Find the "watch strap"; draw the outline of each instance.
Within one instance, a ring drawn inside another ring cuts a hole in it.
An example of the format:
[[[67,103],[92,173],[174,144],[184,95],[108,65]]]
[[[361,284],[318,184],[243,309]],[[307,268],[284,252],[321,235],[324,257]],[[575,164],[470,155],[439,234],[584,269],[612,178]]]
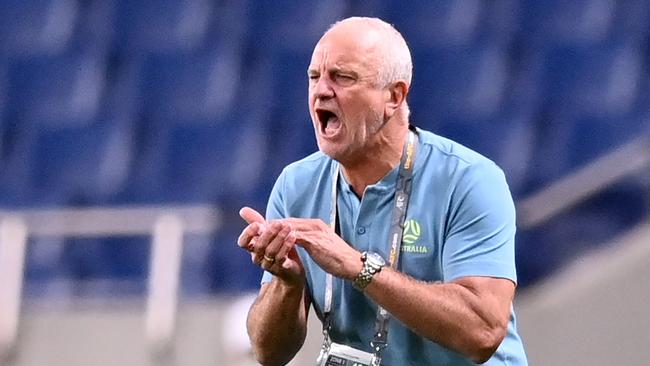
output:
[[[370,283],[375,275],[380,272],[385,265],[368,258],[368,253],[364,252],[361,258],[363,265],[362,269],[354,280],[353,283],[358,289],[362,290],[366,288]]]

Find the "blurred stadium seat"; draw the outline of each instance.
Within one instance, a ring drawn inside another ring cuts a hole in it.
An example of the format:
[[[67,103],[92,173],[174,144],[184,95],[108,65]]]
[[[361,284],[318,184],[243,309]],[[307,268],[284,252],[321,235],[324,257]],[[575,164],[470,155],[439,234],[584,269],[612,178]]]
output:
[[[376,1],[352,2],[351,9],[353,14],[362,14],[376,16],[383,18],[395,25],[405,37],[408,43],[414,50],[441,47],[477,45],[484,42],[503,44],[507,44],[513,36],[516,28],[517,2],[508,0],[495,2],[486,2],[478,0],[444,1],[411,1],[407,7],[398,2],[387,0],[374,0]]]
[[[536,190],[582,167],[588,163],[625,144],[630,142],[636,137],[650,130],[650,125],[647,118],[648,112],[638,112],[633,110],[623,115],[605,115],[597,112],[567,113],[558,113],[537,121],[537,141],[533,148],[530,171],[528,173],[528,190]]]
[[[0,205],[4,208],[86,206],[113,204],[215,204],[229,212],[218,235],[188,237],[182,284],[186,294],[236,291],[257,286],[259,274],[233,243],[243,224],[235,214],[239,206],[250,205],[263,210],[272,185],[284,165],[317,150],[307,107],[307,70],[312,48],[329,24],[350,15],[379,16],[394,24],[405,36],[414,56],[414,76],[409,102],[415,124],[458,141],[490,157],[504,169],[516,200],[544,187],[648,129],[650,82],[648,51],[650,3],[643,0],[412,1],[407,3],[389,0],[296,2],[289,0],[269,2],[189,0],[139,1],[117,0],[0,0],[0,170]],[[523,285],[532,283],[578,254],[633,224],[643,214],[644,182],[627,181],[601,193],[543,227],[521,230],[517,253]],[[135,279],[123,293],[141,293],[148,248],[139,237],[97,239],[56,238],[33,240],[29,246],[27,279],[45,287],[27,287],[29,293],[75,292],[89,294],[102,288],[75,287],[74,282],[100,278]],[[583,244],[567,248],[565,241],[583,237]]]
[[[215,117],[226,113],[232,109],[239,88],[240,56],[234,49],[220,49],[207,54],[182,53],[149,55],[142,60],[139,71],[139,86],[144,113],[154,120],[196,117]]]
[[[117,0],[115,8],[115,19],[113,26],[116,36],[116,46],[127,54],[151,51],[179,51],[197,48],[205,42],[211,20],[213,2],[206,0],[168,0],[152,2],[148,1],[139,1]]]
[[[571,147],[567,154],[569,158],[569,167],[574,168],[584,165],[646,132],[650,132],[650,120],[648,120],[648,114],[629,114],[622,116],[608,116],[588,114],[576,116],[572,119],[574,122],[572,129],[568,134],[568,141],[567,145]]]
[[[96,114],[100,107],[101,99],[105,85],[106,61],[103,55],[90,52],[73,52],[54,56],[35,56],[11,59],[9,64],[7,117],[15,124],[41,118],[50,119],[73,120],[90,118]]]
[[[461,115],[488,118],[499,111],[503,107],[502,102],[506,95],[506,87],[509,81],[507,72],[508,62],[504,50],[497,46],[489,44],[472,47],[465,46],[434,48],[421,48],[413,52],[413,58],[425,61],[415,68],[412,91],[414,96],[411,100],[410,104],[415,121],[420,120],[442,118],[452,115]]]
[[[250,27],[250,41],[253,42],[252,47],[264,50],[277,48],[297,50],[309,50],[327,27],[344,16],[347,7],[346,0],[328,0],[316,2],[298,2],[290,0],[279,0],[271,2],[257,2],[249,5]],[[303,25],[298,29],[299,24]]]
[[[22,207],[61,206],[80,204],[98,204],[103,202],[121,186],[127,174],[131,156],[129,142],[130,130],[129,121],[109,118],[105,120],[84,120],[76,124],[70,124],[69,120],[55,120],[45,123],[27,122],[16,134],[12,153],[6,158],[6,168],[11,170],[12,174],[2,177],[3,204]]]
[[[58,53],[70,44],[77,20],[79,2],[72,0],[3,0],[0,4],[0,54],[17,56],[53,54]]]
[[[612,186],[567,211],[536,227],[518,231],[516,255],[519,285],[525,287],[536,283],[577,259],[586,252],[590,252],[609,242],[619,234],[641,222],[649,214],[646,193],[648,189],[647,181],[632,179]]]
[[[611,39],[614,41],[640,42],[639,43],[647,42],[647,38],[650,31],[647,25],[650,18],[650,2],[643,0],[631,0],[627,1],[617,1]]]
[[[122,296],[144,295],[147,281],[150,247],[150,239],[145,237],[114,237],[101,239],[89,238],[69,238],[64,241],[64,248],[60,260],[65,276],[74,284],[73,293],[78,296],[94,297],[115,295]]]
[[[149,238],[141,237],[91,238],[74,238],[52,237],[50,238],[34,238],[29,241],[26,259],[26,295],[33,297],[43,297],[55,299],[64,299],[75,296],[94,298],[104,298],[114,296],[141,296],[145,294],[149,262],[150,244]]]
[[[261,162],[255,160],[259,155],[254,153],[248,154],[241,148],[250,147],[245,140],[259,140],[251,129],[240,120],[236,119],[236,114],[229,114],[219,119],[204,118],[164,120],[150,123],[146,129],[148,136],[144,137],[142,151],[133,163],[133,173],[121,192],[113,198],[119,203],[219,203],[228,199],[247,197],[246,194],[255,189],[255,179],[250,182],[234,180],[239,176],[240,165],[245,164],[247,168],[262,168]],[[264,145],[251,147],[264,149]]]
[[[576,109],[584,111],[592,111],[597,110],[604,114],[610,114],[614,113],[623,114],[635,106],[642,69],[642,51],[633,45],[623,44],[618,44],[610,47],[600,46],[593,47],[589,46],[563,47],[549,50],[539,56],[543,64],[543,71],[538,80],[539,84],[543,86],[543,99],[544,107],[552,110],[565,109]]]
[[[557,0],[545,1],[525,0],[521,6],[520,29],[522,33],[522,39],[531,47],[550,47],[574,44],[592,44],[607,40],[612,31],[616,7],[616,2],[612,0]]]
[[[8,123],[8,118],[6,118],[6,107],[8,96],[8,68],[6,60],[0,56],[0,168],[1,170],[5,150],[4,141],[4,137],[6,126]]]
[[[265,122],[260,128],[266,136],[269,146],[273,146],[272,153],[265,158],[267,165],[267,174],[276,177],[289,160],[296,156],[305,156],[317,150],[311,120],[307,106],[308,90],[307,70],[310,59],[310,53],[287,50],[277,50],[268,55],[271,61],[270,70],[272,77],[269,86],[269,96],[273,102],[267,116],[263,116]],[[291,100],[291,103],[284,103],[283,100]]]

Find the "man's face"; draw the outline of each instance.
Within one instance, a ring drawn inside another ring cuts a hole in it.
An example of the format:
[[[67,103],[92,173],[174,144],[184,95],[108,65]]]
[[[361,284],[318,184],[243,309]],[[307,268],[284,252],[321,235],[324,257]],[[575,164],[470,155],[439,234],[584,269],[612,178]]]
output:
[[[309,108],[319,148],[323,153],[339,161],[350,161],[372,143],[384,122],[384,113],[386,89],[376,85],[380,67],[376,43],[369,35],[350,34],[346,28],[341,30],[334,28],[323,36],[315,48],[308,71],[309,83]]]

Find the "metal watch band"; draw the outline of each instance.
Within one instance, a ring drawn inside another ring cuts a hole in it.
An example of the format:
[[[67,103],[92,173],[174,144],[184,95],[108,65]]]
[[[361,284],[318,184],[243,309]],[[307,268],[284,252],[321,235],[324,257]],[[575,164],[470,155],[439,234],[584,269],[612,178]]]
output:
[[[363,265],[362,269],[353,282],[356,287],[361,290],[365,289],[370,283],[375,275],[380,272],[385,265],[385,261],[379,261],[374,258],[372,254],[369,257],[368,252],[364,252],[361,258]]]

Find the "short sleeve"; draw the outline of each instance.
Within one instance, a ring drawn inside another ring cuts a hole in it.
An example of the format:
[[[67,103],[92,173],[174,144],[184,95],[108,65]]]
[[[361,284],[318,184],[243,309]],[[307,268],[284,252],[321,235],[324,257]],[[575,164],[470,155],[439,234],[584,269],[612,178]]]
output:
[[[266,216],[267,221],[284,218],[286,217],[286,213],[284,201],[284,189],[285,172],[283,171],[278,178],[275,183],[270,195],[269,199],[267,203]],[[274,276],[270,272],[264,271],[261,282],[262,284],[270,282]]]
[[[509,279],[516,283],[514,244],[516,228],[514,204],[503,173],[492,161],[468,166],[453,188],[445,238],[442,251],[443,279],[448,282],[461,277],[474,276],[483,276]]]

